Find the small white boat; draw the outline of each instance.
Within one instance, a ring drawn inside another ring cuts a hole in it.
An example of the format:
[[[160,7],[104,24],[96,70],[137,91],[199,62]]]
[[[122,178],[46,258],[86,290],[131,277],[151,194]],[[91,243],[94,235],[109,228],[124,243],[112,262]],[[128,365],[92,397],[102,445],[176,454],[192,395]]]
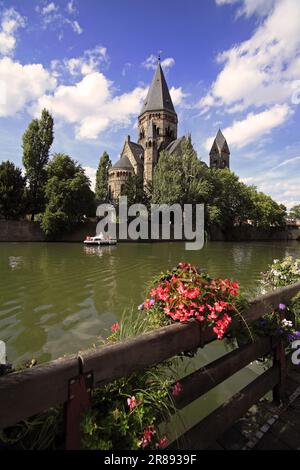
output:
[[[117,244],[117,240],[116,239],[106,238],[101,234],[93,237],[89,236],[88,235],[84,241],[84,244],[89,245],[102,245],[100,246],[109,245],[115,245]]]

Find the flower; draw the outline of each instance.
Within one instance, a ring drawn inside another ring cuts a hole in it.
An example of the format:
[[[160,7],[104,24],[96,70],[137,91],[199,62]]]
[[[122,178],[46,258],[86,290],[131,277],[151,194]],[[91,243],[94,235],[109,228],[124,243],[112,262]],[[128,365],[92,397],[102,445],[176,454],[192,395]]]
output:
[[[180,383],[178,382],[173,386],[172,390],[172,394],[175,398],[176,397],[180,394],[182,389]]]
[[[286,309],[286,305],[282,303],[280,303],[279,306],[279,310],[283,311],[284,310]]]
[[[144,448],[151,442],[153,435],[155,435],[156,431],[155,432],[154,426],[148,426],[148,427],[144,429],[144,432],[142,438],[140,442],[141,447]]]
[[[127,404],[129,407],[130,411],[134,410],[133,409],[137,404],[136,398],[133,396],[134,397],[127,398]]]
[[[285,327],[292,327],[293,325],[292,321],[287,320],[285,317],[282,321],[282,325]]]
[[[164,437],[160,439],[158,443],[157,442],[155,446],[157,449],[164,448],[168,443],[168,441],[166,437]]]
[[[138,310],[141,310],[139,311],[144,310],[144,303],[143,303],[138,306]]]
[[[114,323],[111,327],[111,332],[114,333],[120,328],[120,326],[118,322]]]

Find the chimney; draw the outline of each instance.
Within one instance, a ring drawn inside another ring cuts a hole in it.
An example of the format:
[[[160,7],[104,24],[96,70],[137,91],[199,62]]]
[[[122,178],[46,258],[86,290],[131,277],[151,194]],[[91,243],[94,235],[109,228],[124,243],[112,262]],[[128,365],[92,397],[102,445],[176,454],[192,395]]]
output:
[[[127,135],[126,138],[126,142],[130,142],[130,135]]]

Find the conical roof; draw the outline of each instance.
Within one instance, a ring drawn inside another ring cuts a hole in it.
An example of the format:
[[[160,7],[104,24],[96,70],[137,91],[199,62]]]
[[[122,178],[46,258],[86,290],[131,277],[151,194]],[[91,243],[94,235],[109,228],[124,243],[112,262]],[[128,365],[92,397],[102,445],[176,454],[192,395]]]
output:
[[[117,169],[133,169],[133,167],[128,157],[126,156],[127,155],[123,156],[114,164],[112,168]]]
[[[220,152],[222,151],[227,153],[230,154],[229,148],[226,140],[223,134],[220,129],[219,129],[215,139],[214,140],[210,153],[213,153],[216,146],[218,150]]]
[[[175,113],[175,111],[167,84],[164,75],[160,62],[159,62],[154,76],[141,112],[141,114],[147,111],[167,110]]]

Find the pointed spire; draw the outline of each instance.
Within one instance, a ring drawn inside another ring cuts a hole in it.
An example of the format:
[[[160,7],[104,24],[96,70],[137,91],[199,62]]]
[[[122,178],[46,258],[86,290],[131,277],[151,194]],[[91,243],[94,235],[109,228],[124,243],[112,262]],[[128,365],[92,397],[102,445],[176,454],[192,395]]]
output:
[[[217,134],[214,140],[210,153],[213,153],[217,147],[217,150],[221,153],[222,151],[226,153],[230,154],[229,148],[226,140],[221,130],[219,129]]]
[[[167,84],[164,75],[160,62],[160,58],[159,56],[156,71],[149,89],[147,97],[142,108],[141,113],[142,114],[147,111],[158,111],[167,110],[176,113],[174,108]]]

